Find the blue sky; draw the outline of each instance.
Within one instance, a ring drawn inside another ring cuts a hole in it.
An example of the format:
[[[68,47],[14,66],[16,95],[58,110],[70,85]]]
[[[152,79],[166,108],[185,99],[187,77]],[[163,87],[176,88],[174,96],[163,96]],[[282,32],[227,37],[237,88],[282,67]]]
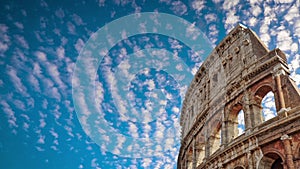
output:
[[[277,47],[286,53],[292,77],[299,87],[300,81],[300,55],[299,51],[300,23],[300,2],[296,0],[215,0],[199,1],[195,0],[181,1],[162,0],[158,1],[101,0],[97,1],[12,1],[1,1],[0,26],[0,168],[16,169],[27,168],[63,169],[90,168],[114,169],[119,168],[158,168],[171,169],[175,168],[180,144],[180,135],[179,116],[184,93],[194,74],[210,52],[236,24],[241,23],[254,30],[270,50]],[[272,97],[266,97],[264,104],[266,119],[272,118],[273,102]]]

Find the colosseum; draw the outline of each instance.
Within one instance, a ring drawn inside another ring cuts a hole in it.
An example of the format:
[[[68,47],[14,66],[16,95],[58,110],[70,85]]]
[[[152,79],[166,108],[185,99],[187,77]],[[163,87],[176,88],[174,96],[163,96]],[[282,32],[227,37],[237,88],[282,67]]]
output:
[[[180,151],[178,157],[178,169],[300,169],[300,92],[296,84],[289,76],[289,72],[286,55],[279,49],[269,50],[252,30],[242,25],[238,25],[221,41],[203,63],[196,74],[187,91],[181,112],[180,122],[182,129],[182,134]],[[267,118],[262,104],[267,96],[273,99],[274,111],[274,116]]]

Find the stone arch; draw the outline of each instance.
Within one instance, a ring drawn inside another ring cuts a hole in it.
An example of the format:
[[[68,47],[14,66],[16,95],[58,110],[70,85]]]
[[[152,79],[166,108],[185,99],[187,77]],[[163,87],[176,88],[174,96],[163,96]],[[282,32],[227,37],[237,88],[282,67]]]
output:
[[[230,141],[239,136],[239,132],[238,127],[239,123],[238,122],[238,115],[240,112],[241,110],[244,114],[243,105],[240,103],[242,102],[239,102],[235,104],[229,109],[229,112],[227,120],[227,133],[229,140]]]
[[[264,83],[265,84],[262,84],[256,89],[254,93],[255,93],[254,96],[254,101],[259,104],[260,104],[266,94],[268,94],[270,91],[274,93],[274,90],[272,85]]]
[[[275,104],[276,106],[276,94],[274,91],[273,85],[269,83],[263,83],[259,85],[254,92],[253,99],[252,97],[253,102],[252,107],[253,111],[253,115],[254,125],[257,125],[262,123],[263,121],[264,123],[263,111],[262,102],[266,95],[270,92],[271,92],[274,94],[274,98]]]
[[[262,169],[282,169],[284,168],[283,163],[284,165],[284,156],[278,151],[274,149],[272,149],[272,150],[265,153],[264,154],[258,163],[257,168]]]

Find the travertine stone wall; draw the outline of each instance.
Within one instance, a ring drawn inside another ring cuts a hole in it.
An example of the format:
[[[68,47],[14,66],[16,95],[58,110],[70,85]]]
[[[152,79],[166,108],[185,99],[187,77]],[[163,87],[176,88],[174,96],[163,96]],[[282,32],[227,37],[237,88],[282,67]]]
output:
[[[186,94],[181,113],[180,123],[182,127],[182,139],[181,146],[178,158],[178,168],[204,168],[261,169],[275,167],[279,167],[295,169],[300,168],[300,92],[297,86],[290,77],[285,54],[279,49],[275,49],[270,52],[253,31],[241,25],[237,25],[212,52],[197,72]],[[273,92],[276,106],[277,116],[265,122],[262,115],[262,100],[268,92]],[[237,121],[237,116],[241,109],[244,114],[245,126],[245,133],[238,136]]]

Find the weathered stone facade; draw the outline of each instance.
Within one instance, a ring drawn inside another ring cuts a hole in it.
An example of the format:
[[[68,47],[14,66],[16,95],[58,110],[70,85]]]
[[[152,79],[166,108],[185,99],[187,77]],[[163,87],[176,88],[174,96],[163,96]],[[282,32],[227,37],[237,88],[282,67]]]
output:
[[[296,169],[300,169],[300,92],[297,86],[289,76],[289,73],[286,56],[280,49],[276,49],[269,51],[266,47],[259,39],[256,34],[249,29],[241,25],[237,25],[213,51],[200,68],[196,74],[186,94],[182,109],[180,123],[182,127],[182,137],[181,146],[178,158],[178,169],[218,169],[269,169],[273,168]],[[262,112],[263,107],[261,105],[263,99],[269,91],[273,93],[276,107],[277,116],[265,121]],[[244,115],[245,125],[243,134],[239,135],[238,130],[238,113],[242,110]]]

